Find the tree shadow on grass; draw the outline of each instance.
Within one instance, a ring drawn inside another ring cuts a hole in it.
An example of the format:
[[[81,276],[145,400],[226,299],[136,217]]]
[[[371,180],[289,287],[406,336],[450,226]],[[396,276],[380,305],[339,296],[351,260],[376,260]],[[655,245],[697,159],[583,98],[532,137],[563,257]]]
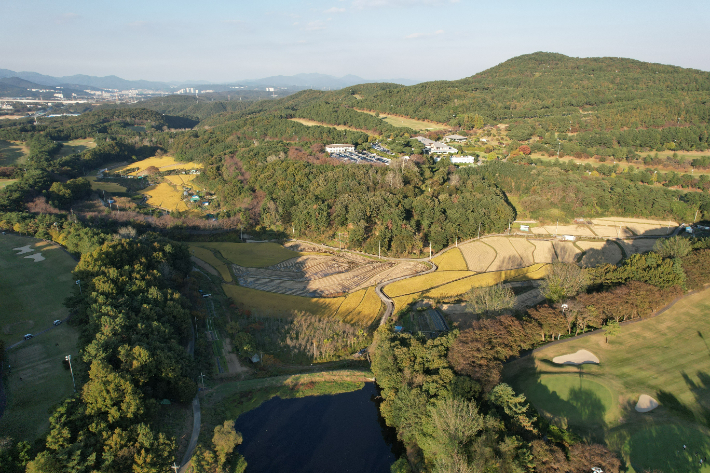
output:
[[[699,370],[696,374],[699,380],[698,384],[694,381],[684,372],[681,373],[688,387],[694,396],[702,422],[706,427],[710,428],[710,374]]]

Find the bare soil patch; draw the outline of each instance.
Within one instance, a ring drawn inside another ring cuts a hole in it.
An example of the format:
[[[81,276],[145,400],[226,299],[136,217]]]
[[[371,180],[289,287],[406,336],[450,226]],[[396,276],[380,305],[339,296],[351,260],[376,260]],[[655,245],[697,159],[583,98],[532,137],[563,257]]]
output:
[[[592,353],[587,350],[582,349],[574,353],[555,357],[552,361],[556,364],[574,365],[589,364],[599,364],[599,359]]]

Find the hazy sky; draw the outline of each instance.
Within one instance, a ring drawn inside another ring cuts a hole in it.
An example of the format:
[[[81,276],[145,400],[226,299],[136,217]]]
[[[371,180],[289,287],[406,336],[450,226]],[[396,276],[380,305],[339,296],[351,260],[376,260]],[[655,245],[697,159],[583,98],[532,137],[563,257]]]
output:
[[[469,76],[518,55],[540,51],[557,52],[572,56],[619,56],[710,71],[710,1],[619,0],[517,1],[475,0],[369,0],[258,1],[236,0],[201,1],[163,0],[0,0],[2,23],[0,30],[0,68],[54,75],[117,75],[127,79],[232,81],[278,75],[316,72],[338,76],[353,74],[368,79],[407,78],[417,80],[454,79]]]

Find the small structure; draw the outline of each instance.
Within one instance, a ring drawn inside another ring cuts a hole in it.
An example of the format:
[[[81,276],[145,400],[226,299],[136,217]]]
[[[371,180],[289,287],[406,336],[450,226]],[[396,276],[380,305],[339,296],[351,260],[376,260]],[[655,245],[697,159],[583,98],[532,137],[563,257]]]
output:
[[[451,135],[446,135],[444,138],[444,143],[452,141],[462,143],[467,141],[467,137],[461,135],[455,134]]]
[[[253,363],[258,363],[261,359],[259,355],[258,354],[254,354],[250,359],[252,362]]]
[[[440,142],[434,142],[427,146],[426,145],[426,150],[430,153],[434,154],[451,153],[457,153],[458,151],[457,149]]]
[[[342,152],[355,152],[355,146],[351,144],[332,144],[325,147],[326,152],[330,154]]]
[[[415,136],[417,137],[413,137],[413,138],[421,143],[426,146],[428,146],[433,143],[435,142],[435,141],[425,137],[419,136]]]
[[[577,238],[573,235],[563,235],[562,238],[562,240],[567,241],[575,241],[576,239]]]
[[[520,230],[523,231],[530,231],[530,229],[529,225],[520,225]]]

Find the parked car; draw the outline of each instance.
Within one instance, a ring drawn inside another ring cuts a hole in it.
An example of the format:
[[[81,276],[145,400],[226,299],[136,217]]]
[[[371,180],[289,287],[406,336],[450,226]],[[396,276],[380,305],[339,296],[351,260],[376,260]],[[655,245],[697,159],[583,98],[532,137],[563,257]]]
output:
[[[204,298],[211,297],[211,294],[202,294],[203,299]]]
[[[62,322],[61,320],[57,319],[58,320],[54,320],[53,325],[57,326],[61,324]]]
[[[34,337],[33,336],[32,334],[25,334],[24,336],[24,340],[28,340]]]

